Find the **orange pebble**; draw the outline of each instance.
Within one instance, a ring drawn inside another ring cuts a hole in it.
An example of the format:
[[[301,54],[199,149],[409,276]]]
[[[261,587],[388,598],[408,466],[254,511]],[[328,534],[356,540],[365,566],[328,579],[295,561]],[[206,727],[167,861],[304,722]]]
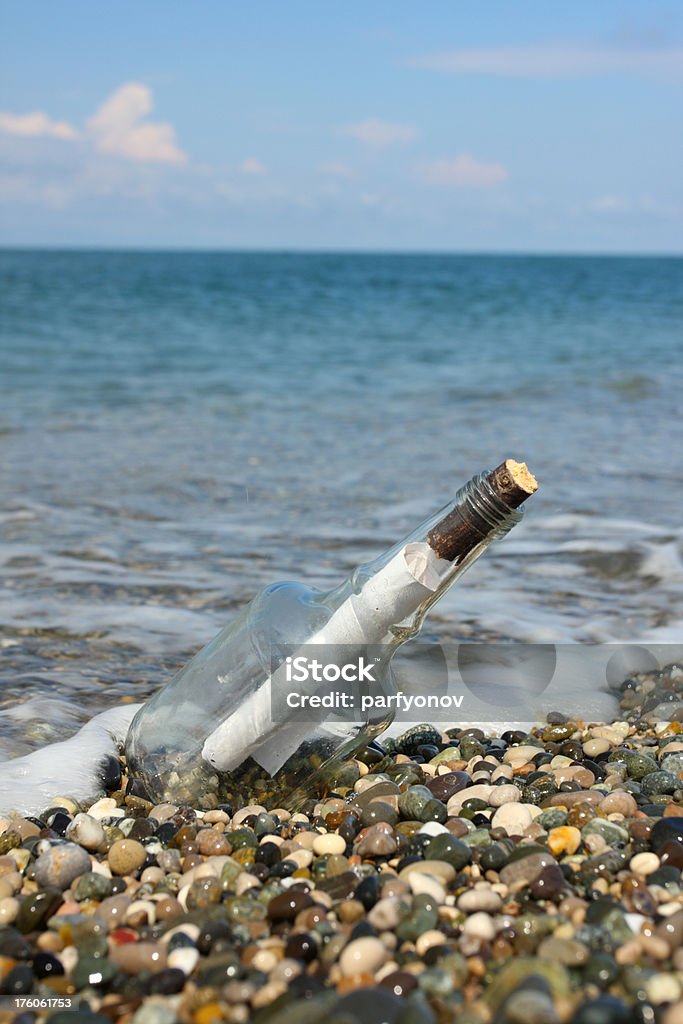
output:
[[[575,853],[581,844],[581,833],[579,829],[573,826],[567,825],[552,828],[548,834],[547,845],[554,856],[564,853],[571,855]]]
[[[374,976],[368,973],[362,973],[343,977],[338,983],[336,987],[338,993],[342,994],[359,988],[375,986],[376,982]]]
[[[221,1005],[216,1002],[209,1002],[195,1011],[193,1018],[194,1024],[214,1024],[214,1022],[219,1022],[224,1019]]]

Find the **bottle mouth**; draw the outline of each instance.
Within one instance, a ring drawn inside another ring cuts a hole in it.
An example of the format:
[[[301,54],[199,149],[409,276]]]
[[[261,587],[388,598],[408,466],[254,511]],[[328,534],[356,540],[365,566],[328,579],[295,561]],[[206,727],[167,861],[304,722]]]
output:
[[[471,551],[485,541],[489,542],[505,535],[522,517],[521,508],[512,507],[496,489],[496,471],[476,475],[459,490],[451,504],[427,533],[426,541],[438,557],[459,565],[470,555]]]
[[[523,508],[512,508],[497,494],[490,482],[490,474],[485,473],[474,477],[464,486],[456,497],[455,504],[464,506],[463,513],[470,512],[470,521],[473,527],[481,533],[482,539],[492,535],[492,539],[497,539],[507,534],[523,518]]]

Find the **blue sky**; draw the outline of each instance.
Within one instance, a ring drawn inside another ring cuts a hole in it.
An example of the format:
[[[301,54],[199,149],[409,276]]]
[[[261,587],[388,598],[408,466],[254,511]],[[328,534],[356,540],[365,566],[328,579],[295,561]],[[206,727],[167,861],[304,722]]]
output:
[[[301,0],[256,2],[157,0],[52,4],[16,0],[3,6],[0,52],[0,244],[55,245],[522,251],[682,252],[683,241],[683,6],[676,2],[488,0],[486,4],[456,0],[324,3]]]

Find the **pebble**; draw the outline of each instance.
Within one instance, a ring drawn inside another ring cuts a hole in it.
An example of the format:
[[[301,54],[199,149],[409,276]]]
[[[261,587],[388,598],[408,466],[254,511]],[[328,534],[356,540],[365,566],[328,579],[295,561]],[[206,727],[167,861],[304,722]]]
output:
[[[470,914],[478,912],[484,912],[490,914],[496,913],[503,907],[503,900],[499,893],[489,888],[475,888],[467,891],[460,895],[457,900],[457,908],[465,913]]]
[[[346,849],[346,843],[340,835],[333,833],[327,833],[322,835],[318,835],[313,841],[312,846],[313,852],[318,856],[335,855],[340,855],[344,853]]]
[[[540,851],[512,861],[500,870],[500,879],[505,885],[517,887],[521,884],[528,884],[534,881],[540,874],[544,867],[557,864],[554,858],[549,852]]]
[[[86,813],[80,812],[73,819],[67,827],[65,833],[65,838],[75,843],[89,851],[96,851],[105,843],[106,839],[104,829],[98,819]]]
[[[647,876],[658,870],[660,866],[660,859],[656,854],[648,852],[642,852],[632,857],[629,863],[630,870],[637,874]]]
[[[607,738],[597,737],[588,740],[583,743],[582,748],[587,757],[594,758],[597,756],[610,750],[611,743]]]
[[[390,958],[387,949],[379,939],[368,936],[353,940],[344,948],[339,958],[339,967],[343,976],[350,976],[358,974],[372,974],[380,968]]]
[[[0,927],[10,926],[16,919],[20,909],[20,901],[12,896],[6,896],[0,899]]]
[[[551,829],[548,835],[547,844],[553,856],[557,857],[562,854],[573,855],[578,850],[582,840],[582,836],[580,830],[572,826],[565,825]]]
[[[131,785],[119,760],[116,792],[87,808],[57,799],[35,819],[12,817],[0,821],[0,974],[4,988],[96,993],[96,1024],[123,1013],[135,1024],[246,1024],[257,1014],[272,1024],[310,1024],[341,1019],[367,1024],[428,1024],[457,1019],[466,1024],[621,1024],[638,1001],[665,1024],[683,1024],[683,939],[683,836],[681,723],[650,725],[650,710],[683,692],[683,676],[664,671],[621,691],[624,721],[596,727],[554,716],[544,728],[489,737],[484,729],[453,730],[450,739],[430,725],[407,731],[401,754],[371,748],[342,767],[329,797],[288,809],[268,810],[264,789],[252,804],[219,804],[209,784],[206,812],[177,803],[151,805]],[[46,839],[45,822],[66,840]],[[645,717],[637,718],[638,701],[648,703]]]
[[[35,878],[38,885],[45,888],[53,888],[61,890],[67,889],[76,878],[85,873],[90,871],[91,865],[90,857],[86,851],[74,843],[63,843],[51,847],[39,856],[35,863]]]
[[[507,803],[502,806],[498,807],[491,821],[492,828],[503,828],[510,836],[523,835],[524,831],[532,822],[532,817],[531,812],[528,806],[524,804],[512,803]]]
[[[110,954],[111,959],[125,974],[138,974],[142,971],[158,972],[167,966],[167,952],[165,946],[160,943],[141,941],[139,942],[126,942],[111,947]]]
[[[429,896],[438,903],[443,903],[446,896],[446,890],[443,884],[436,878],[432,875],[420,872],[412,872],[408,878],[408,882],[411,889],[414,894],[421,894]]]
[[[521,802],[522,796],[520,789],[514,785],[502,785],[493,787],[488,798],[489,805],[496,808],[500,808],[506,804]]]
[[[113,874],[118,876],[131,875],[142,866],[146,859],[147,854],[143,845],[134,839],[122,839],[113,843],[108,853],[108,863]]]

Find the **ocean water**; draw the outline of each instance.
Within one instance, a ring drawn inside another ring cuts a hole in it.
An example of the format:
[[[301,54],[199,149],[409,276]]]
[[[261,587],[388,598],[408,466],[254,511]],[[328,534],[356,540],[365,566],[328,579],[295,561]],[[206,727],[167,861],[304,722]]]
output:
[[[68,735],[94,713],[126,700],[144,700],[266,582],[291,578],[331,587],[357,563],[372,557],[445,502],[470,476],[510,456],[527,461],[542,483],[521,525],[473,569],[428,618],[427,636],[444,640],[478,637],[546,642],[601,641],[683,643],[683,430],[683,260],[672,258],[599,258],[340,254],[1,252],[0,262],[0,756],[21,754]]]

